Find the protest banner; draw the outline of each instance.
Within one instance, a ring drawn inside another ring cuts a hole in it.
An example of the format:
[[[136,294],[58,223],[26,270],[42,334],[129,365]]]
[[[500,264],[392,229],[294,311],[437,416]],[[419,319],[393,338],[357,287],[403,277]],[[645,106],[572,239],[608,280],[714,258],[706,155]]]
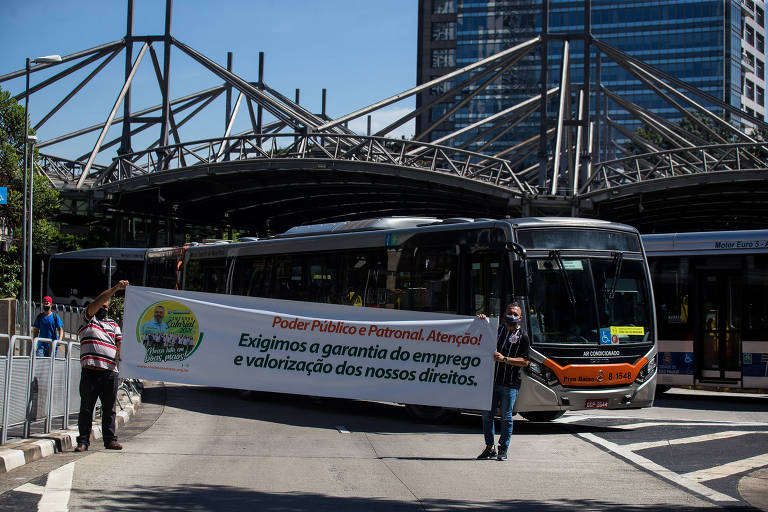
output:
[[[473,409],[487,409],[491,398],[496,326],[494,319],[490,322],[467,316],[335,305],[129,286],[126,292],[120,375],[126,377],[231,388]]]

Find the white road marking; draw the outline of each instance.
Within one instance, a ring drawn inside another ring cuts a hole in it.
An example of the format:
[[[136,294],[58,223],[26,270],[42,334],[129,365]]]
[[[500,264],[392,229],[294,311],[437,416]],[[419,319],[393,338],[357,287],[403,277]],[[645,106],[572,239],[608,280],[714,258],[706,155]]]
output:
[[[713,490],[691,479],[687,478],[629,450],[622,446],[603,439],[591,433],[576,433],[581,437],[593,443],[604,447],[610,451],[636,464],[645,470],[654,473],[663,478],[689,490],[717,502],[738,502],[739,500]]]
[[[719,427],[728,426],[768,426],[766,423],[755,423],[739,422],[735,423],[711,422],[683,422],[661,421],[655,422],[645,422],[621,425],[612,425],[606,428],[611,428],[625,430],[630,430],[653,427],[664,426],[715,426]]]
[[[337,425],[336,428],[337,429],[339,433],[345,434],[349,434],[351,432],[345,427],[341,425]]]
[[[736,461],[711,468],[699,470],[681,475],[684,477],[699,482],[713,480],[726,477],[754,469],[764,466],[768,466],[768,454],[763,454],[745,459]]]
[[[47,482],[41,499],[38,505],[38,512],[68,512],[68,504],[70,497],[75,462],[71,462],[49,473]]]
[[[768,434],[766,431],[724,431],[716,433],[684,438],[648,442],[644,442],[621,445],[626,449],[634,451],[666,446],[687,444],[735,437],[752,434]]]
[[[44,487],[39,485],[30,483],[27,483],[12,490],[26,493],[42,495],[44,491]]]

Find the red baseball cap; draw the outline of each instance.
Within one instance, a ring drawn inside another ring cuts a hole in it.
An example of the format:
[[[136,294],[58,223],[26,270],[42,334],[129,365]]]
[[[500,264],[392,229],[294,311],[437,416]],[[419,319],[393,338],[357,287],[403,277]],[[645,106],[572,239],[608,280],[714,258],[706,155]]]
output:
[[[42,300],[42,302],[47,303],[52,303],[52,298],[49,296],[44,296]]]

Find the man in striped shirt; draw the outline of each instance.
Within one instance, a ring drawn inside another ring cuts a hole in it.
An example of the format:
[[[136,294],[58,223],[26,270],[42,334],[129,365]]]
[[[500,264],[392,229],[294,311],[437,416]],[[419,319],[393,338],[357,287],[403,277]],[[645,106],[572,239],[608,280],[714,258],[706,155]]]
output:
[[[107,316],[110,298],[117,292],[124,290],[130,283],[126,280],[121,280],[118,284],[102,292],[84,309],[78,333],[81,345],[81,376],[79,389],[81,400],[78,422],[79,435],[75,452],[83,452],[88,450],[92,428],[93,411],[98,398],[102,401],[102,432],[105,449],[121,450],[122,446],[117,442],[115,405],[119,381],[118,364],[122,335],[119,325]]]
[[[513,409],[522,381],[521,376],[522,368],[529,364],[529,348],[530,344],[528,336],[521,331],[521,309],[518,303],[514,302],[507,306],[505,313],[501,318],[497,342],[497,348],[493,355],[495,363],[493,392],[490,410],[483,411],[482,416],[483,430],[486,447],[477,459],[487,459],[496,458],[501,461],[507,460],[507,453],[513,426]],[[495,410],[499,407],[501,428],[497,452],[494,447],[494,422]],[[484,320],[485,315],[477,315]]]

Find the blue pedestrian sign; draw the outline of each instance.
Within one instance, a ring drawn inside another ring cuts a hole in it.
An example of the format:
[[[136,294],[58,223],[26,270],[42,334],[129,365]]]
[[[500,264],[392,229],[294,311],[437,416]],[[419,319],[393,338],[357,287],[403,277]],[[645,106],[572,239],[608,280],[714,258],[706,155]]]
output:
[[[7,197],[8,199],[7,192],[7,187],[0,187],[0,204],[7,204]]]

